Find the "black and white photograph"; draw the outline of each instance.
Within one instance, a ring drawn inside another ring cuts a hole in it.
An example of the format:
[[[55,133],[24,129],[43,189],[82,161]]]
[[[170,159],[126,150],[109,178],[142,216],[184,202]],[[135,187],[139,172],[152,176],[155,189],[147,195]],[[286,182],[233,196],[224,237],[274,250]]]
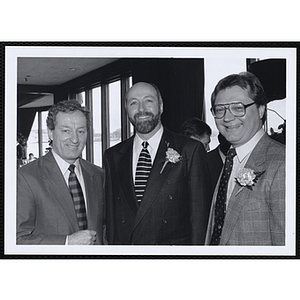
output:
[[[5,254],[22,256],[39,255],[79,255],[99,257],[199,257],[234,256],[267,257],[296,255],[296,194],[296,93],[297,79],[296,68],[297,48],[283,45],[263,47],[238,44],[234,47],[219,42],[219,46],[183,45],[119,46],[9,46],[5,46],[5,141],[6,183],[17,188],[5,190]]]
[[[298,279],[295,272],[299,267],[299,212],[297,180],[299,167],[297,163],[299,76],[299,17],[294,1],[279,3],[264,1],[239,2],[235,1],[151,1],[88,1],[82,2],[54,1],[45,3],[34,1],[7,1],[2,3],[1,27],[2,135],[3,196],[1,203],[2,252],[0,265],[1,298],[6,299],[129,299],[133,300],[188,299],[273,300],[298,297]],[[141,176],[140,152],[146,166]]]

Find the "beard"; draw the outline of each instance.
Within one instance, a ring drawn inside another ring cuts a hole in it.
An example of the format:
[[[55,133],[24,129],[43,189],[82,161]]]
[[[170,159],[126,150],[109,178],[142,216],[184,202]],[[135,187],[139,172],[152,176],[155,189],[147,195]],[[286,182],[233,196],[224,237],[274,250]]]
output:
[[[135,128],[136,131],[142,134],[146,134],[154,130],[154,129],[158,124],[159,123],[161,114],[159,113],[156,115],[150,112],[142,112],[144,113],[139,113],[135,114],[133,118],[129,118],[130,121]],[[143,121],[137,120],[138,117],[142,117],[140,116],[151,116],[151,119]]]

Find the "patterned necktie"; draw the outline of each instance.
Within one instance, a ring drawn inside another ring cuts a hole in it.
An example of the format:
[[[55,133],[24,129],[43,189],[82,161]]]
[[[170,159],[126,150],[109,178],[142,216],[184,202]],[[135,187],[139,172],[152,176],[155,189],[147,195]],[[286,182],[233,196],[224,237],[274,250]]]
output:
[[[84,230],[87,229],[87,222],[85,206],[83,193],[80,184],[74,171],[75,167],[75,165],[71,164],[68,169],[70,171],[69,180],[69,188],[71,195],[73,199],[75,210],[79,227],[80,230]]]
[[[232,148],[228,150],[223,170],[221,178],[219,185],[216,201],[215,212],[214,223],[214,227],[210,245],[217,245],[219,244],[223,226],[225,217],[226,209],[226,203],[227,193],[228,181],[232,170],[233,164],[233,159],[236,154],[236,152],[234,148]]]
[[[151,171],[152,166],[151,161],[151,157],[147,149],[147,148],[149,144],[145,140],[142,144],[143,149],[141,150],[138,161],[136,170],[135,179],[135,192],[138,203],[140,203],[143,197],[146,187],[148,178]]]

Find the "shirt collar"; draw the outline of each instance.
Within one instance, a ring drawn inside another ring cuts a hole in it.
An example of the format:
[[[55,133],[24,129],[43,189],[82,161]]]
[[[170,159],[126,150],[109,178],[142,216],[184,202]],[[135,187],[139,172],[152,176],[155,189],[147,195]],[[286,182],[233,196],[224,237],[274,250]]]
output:
[[[153,136],[148,140],[147,141],[152,150],[154,150],[158,149],[159,144],[163,133],[163,126],[161,126],[159,130],[156,132],[154,136]],[[141,145],[144,140],[141,139],[138,134],[136,134],[134,140],[134,146],[137,153],[139,153],[141,149]]]
[[[68,172],[68,167],[69,169],[70,164],[63,159],[52,149],[52,153],[63,175],[64,174],[67,172]],[[74,164],[76,168],[75,169],[75,174],[76,172],[80,173],[81,169],[80,168],[79,159],[75,159],[77,160],[72,164]]]
[[[262,127],[248,142],[243,145],[236,148],[235,148],[237,155],[239,161],[241,162],[254,148],[258,142],[265,133],[264,129]]]

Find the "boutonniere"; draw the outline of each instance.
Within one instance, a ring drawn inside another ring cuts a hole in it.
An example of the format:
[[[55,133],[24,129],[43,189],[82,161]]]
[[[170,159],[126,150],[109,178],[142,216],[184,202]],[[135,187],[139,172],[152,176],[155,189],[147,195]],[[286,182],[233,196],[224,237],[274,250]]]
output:
[[[235,177],[236,182],[242,187],[246,187],[251,190],[252,190],[252,186],[254,186],[258,179],[265,171],[259,172],[255,172],[254,170],[247,168],[242,168],[244,169],[240,169],[237,175],[237,177]]]
[[[166,142],[167,148],[165,160],[164,164],[160,172],[161,175],[165,167],[169,162],[175,164],[182,161],[182,157],[177,151],[172,148],[169,148],[169,144],[170,143]]]

